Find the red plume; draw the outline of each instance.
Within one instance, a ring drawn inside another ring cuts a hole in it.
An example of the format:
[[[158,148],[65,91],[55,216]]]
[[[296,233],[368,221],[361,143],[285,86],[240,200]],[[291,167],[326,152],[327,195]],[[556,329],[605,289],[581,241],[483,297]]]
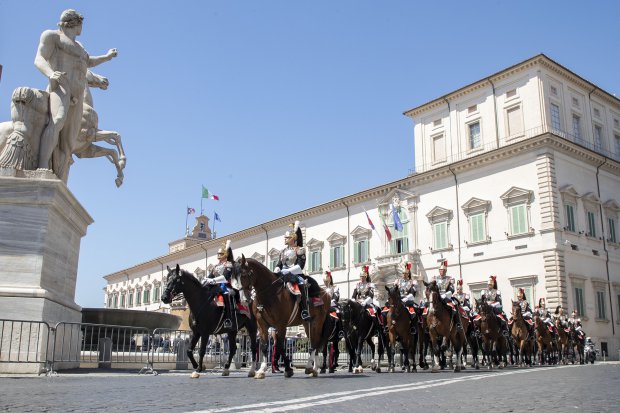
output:
[[[406,266],[407,270],[411,270],[412,264],[411,262],[407,262]]]
[[[457,279],[457,285],[461,285],[462,287],[463,283],[463,279],[459,279],[458,281]]]

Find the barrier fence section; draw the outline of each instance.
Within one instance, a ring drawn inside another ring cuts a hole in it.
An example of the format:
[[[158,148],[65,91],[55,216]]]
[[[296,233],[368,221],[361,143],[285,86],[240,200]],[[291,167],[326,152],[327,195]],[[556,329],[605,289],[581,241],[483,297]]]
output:
[[[54,328],[55,335],[50,356],[51,360],[49,373],[53,374],[59,369],[87,367],[111,368],[113,364],[121,364],[127,367],[141,367],[147,364],[151,340],[150,331],[144,327],[80,323],[58,322]]]
[[[46,322],[40,321],[12,320],[0,319],[0,362],[3,366],[3,371],[10,372],[35,372],[39,374],[46,371],[50,361],[48,358],[48,349],[53,338],[50,327]]]

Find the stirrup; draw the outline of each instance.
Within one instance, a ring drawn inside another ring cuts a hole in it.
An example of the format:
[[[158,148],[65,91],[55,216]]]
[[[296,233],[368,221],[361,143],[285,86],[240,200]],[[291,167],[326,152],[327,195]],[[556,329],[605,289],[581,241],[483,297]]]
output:
[[[311,317],[307,310],[302,310],[301,313],[301,318],[304,320],[309,320]]]
[[[228,318],[224,320],[223,327],[226,328],[231,328],[232,326],[232,321]]]

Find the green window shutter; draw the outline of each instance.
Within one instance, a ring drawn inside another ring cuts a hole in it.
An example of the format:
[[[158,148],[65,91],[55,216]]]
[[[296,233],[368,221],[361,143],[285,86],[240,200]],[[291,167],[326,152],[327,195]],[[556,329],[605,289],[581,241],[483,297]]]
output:
[[[359,263],[360,261],[360,256],[359,252],[360,248],[360,242],[358,241],[356,241],[354,245],[354,263]]]
[[[334,262],[334,247],[330,248],[330,268],[334,268],[335,267]]]

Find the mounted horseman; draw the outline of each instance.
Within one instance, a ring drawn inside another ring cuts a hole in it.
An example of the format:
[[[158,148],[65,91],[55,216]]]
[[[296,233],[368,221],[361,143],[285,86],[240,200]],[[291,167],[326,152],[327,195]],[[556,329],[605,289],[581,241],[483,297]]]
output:
[[[458,331],[459,330],[463,330],[459,313],[459,301],[453,295],[455,291],[454,282],[453,278],[447,275],[447,270],[448,264],[447,260],[443,260],[439,268],[439,275],[435,276],[434,279],[441,293],[441,298],[444,304],[446,304],[451,311],[452,319]]]
[[[533,340],[534,334],[534,322],[532,316],[532,311],[529,303],[526,297],[524,288],[519,288],[517,295],[517,301],[521,309],[522,316],[526,324],[529,335]],[[509,321],[509,324],[512,325],[513,321],[512,315]]]
[[[306,321],[310,319],[309,308],[309,293],[308,293],[310,278],[304,275],[303,272],[306,260],[305,248],[303,246],[303,237],[299,221],[295,221],[292,231],[286,231],[284,237],[286,246],[281,253],[279,260],[274,270],[275,274],[280,274],[293,294],[300,296],[301,316],[302,320]],[[318,290],[318,283],[316,286]]]
[[[411,270],[412,266],[412,262],[406,262],[403,267],[402,277],[394,281],[394,285],[398,287],[400,294],[401,300],[407,309],[408,311],[411,323],[411,334],[417,334],[417,318],[415,318],[417,306],[414,300],[417,293],[417,281],[413,280]]]
[[[217,298],[217,302],[223,304],[225,313],[224,318],[224,328],[232,328],[232,315],[233,311],[236,307],[237,298],[239,294],[237,290],[233,289],[231,282],[234,266],[233,253],[231,247],[231,241],[227,240],[225,244],[220,247],[217,252],[218,263],[212,269],[208,276],[203,281],[203,286],[211,289],[214,293],[218,294]]]
[[[509,335],[507,323],[507,319],[503,311],[503,306],[501,294],[497,287],[497,277],[492,274],[489,278],[487,286],[487,290],[483,290],[481,294],[483,298],[492,308],[494,313],[500,321],[501,334],[508,339]]]

